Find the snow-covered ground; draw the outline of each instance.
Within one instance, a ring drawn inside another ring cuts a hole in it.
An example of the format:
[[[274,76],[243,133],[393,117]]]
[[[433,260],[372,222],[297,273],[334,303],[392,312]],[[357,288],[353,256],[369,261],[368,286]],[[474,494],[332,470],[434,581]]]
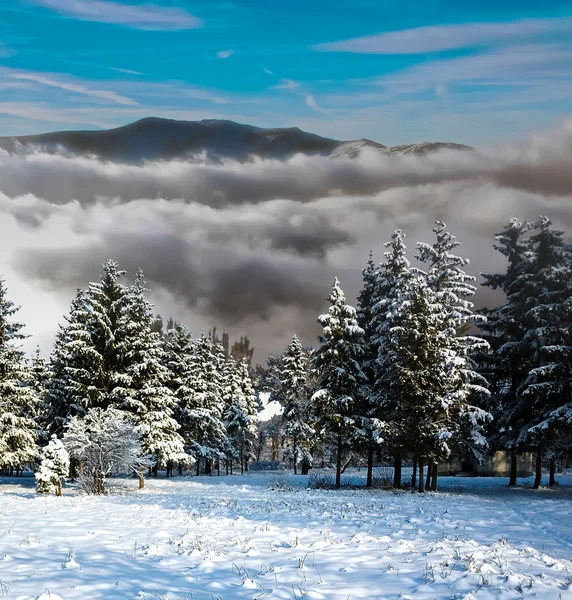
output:
[[[67,488],[63,498],[35,496],[32,479],[0,480],[0,597],[14,599],[90,600],[135,598],[213,600],[301,598],[343,600],[394,598],[425,600],[462,598],[475,600],[528,598],[562,600],[572,597],[572,477],[563,476],[557,489],[507,489],[505,479],[442,478],[440,494],[355,490],[306,490],[307,477],[254,472],[245,476],[184,478],[150,480],[145,491],[139,493],[133,480],[119,481],[117,493],[106,497],[84,497]]]

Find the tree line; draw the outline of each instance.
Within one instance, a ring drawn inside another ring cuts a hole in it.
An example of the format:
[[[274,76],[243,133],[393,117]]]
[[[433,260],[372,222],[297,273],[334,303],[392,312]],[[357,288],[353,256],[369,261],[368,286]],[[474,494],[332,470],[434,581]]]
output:
[[[59,328],[49,362],[38,354],[28,362],[19,346],[23,325],[13,318],[18,309],[8,298],[5,282],[0,281],[0,469],[7,474],[18,473],[23,467],[36,465],[40,447],[55,439],[64,438],[71,424],[80,421],[99,423],[102,411],[128,420],[140,438],[141,452],[155,474],[163,466],[169,476],[177,465],[180,470],[192,463],[208,472],[222,467],[232,471],[234,463],[242,470],[248,469],[258,407],[248,359],[235,359],[215,334],[194,339],[188,329],[180,323],[171,323],[165,335],[161,335],[147,298],[143,272],[138,272],[131,286],[122,284],[124,273],[112,259],[104,264],[100,281],[77,291],[65,320]],[[82,464],[75,464],[72,452],[71,470],[82,468]],[[48,460],[53,460],[59,447],[55,447]]]
[[[20,347],[24,326],[15,319],[17,308],[8,298],[5,282],[0,281],[0,469],[7,475],[32,465],[50,490],[57,489],[56,474],[68,468],[62,443],[70,452],[70,471],[82,470],[89,461],[87,434],[105,429],[123,431],[122,439],[138,438],[140,449],[118,445],[138,457],[126,462],[141,474],[143,465],[155,473],[165,467],[168,476],[193,464],[198,472],[245,470],[256,454],[256,417],[263,391],[281,404],[279,456],[304,473],[317,464],[318,448],[328,447],[336,467],[336,486],[340,487],[344,453],[349,449],[367,460],[367,485],[372,486],[374,455],[392,456],[394,487],[402,487],[402,461],[412,460],[414,489],[437,489],[438,466],[454,455],[481,460],[495,450],[507,450],[511,457],[511,486],[516,483],[518,453],[536,451],[536,486],[540,485],[544,457],[549,460],[553,485],[555,459],[568,455],[572,414],[572,246],[547,217],[533,223],[511,220],[495,238],[494,246],[506,259],[506,269],[499,273],[483,275],[483,286],[502,291],[505,299],[499,306],[474,311],[475,277],[467,273],[468,260],[457,254],[460,243],[441,222],[436,222],[433,243],[418,243],[411,263],[403,231],[395,230],[379,264],[371,253],[363,272],[363,284],[355,307],[348,303],[337,278],[328,297],[329,309],[317,319],[322,328],[317,348],[304,348],[295,334],[284,354],[269,357],[265,367],[250,368],[252,352],[248,338],[242,338],[230,353],[228,335],[219,340],[215,332],[194,338],[184,325],[170,321],[164,334],[152,312],[141,270],[130,285],[123,284],[124,273],[113,259],[104,264],[100,281],[76,292],[47,362],[38,355],[28,361]]]
[[[402,487],[402,461],[409,458],[413,464],[412,487],[437,489],[438,465],[453,456],[482,461],[496,450],[507,450],[511,457],[510,485],[516,485],[518,453],[536,451],[536,488],[541,482],[543,455],[550,459],[550,486],[554,484],[555,458],[569,455],[572,411],[572,246],[547,217],[531,224],[512,219],[495,238],[494,248],[508,259],[505,272],[483,275],[483,286],[503,291],[506,300],[499,306],[475,311],[471,299],[476,292],[475,277],[465,272],[469,261],[456,253],[460,243],[441,222],[436,222],[433,244],[417,243],[414,264],[409,261],[402,231],[394,232],[378,265],[372,255],[363,271],[363,285],[355,308],[348,303],[337,279],[329,297],[329,311],[317,319],[323,329],[316,350],[302,348],[296,336],[282,356],[270,357],[263,373],[264,389],[283,406],[281,433],[286,457],[306,471],[316,450],[324,451],[320,441],[327,440],[336,463],[336,486],[341,485],[342,451],[350,449],[367,456],[367,486],[372,486],[373,456],[381,451],[394,457],[393,487]]]

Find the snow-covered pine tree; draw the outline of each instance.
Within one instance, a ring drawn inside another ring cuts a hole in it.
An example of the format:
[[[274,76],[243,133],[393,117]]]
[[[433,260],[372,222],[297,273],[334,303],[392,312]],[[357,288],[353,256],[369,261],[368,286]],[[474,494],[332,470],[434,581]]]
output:
[[[65,425],[71,416],[85,414],[90,407],[103,404],[103,391],[96,383],[96,374],[100,371],[102,364],[102,357],[96,349],[92,340],[90,310],[86,291],[78,289],[70,307],[69,315],[65,317],[65,323],[59,327],[50,361],[50,378],[47,385],[47,404],[49,432],[62,436]]]
[[[359,388],[359,408],[357,412],[359,416],[359,425],[358,432],[365,432],[362,436],[367,447],[367,466],[366,487],[371,487],[373,483],[373,467],[374,447],[381,442],[382,416],[381,406],[378,401],[380,396],[375,393],[375,367],[378,353],[377,338],[375,334],[374,307],[377,302],[378,288],[380,281],[380,267],[374,263],[372,251],[366,266],[362,271],[363,285],[357,299],[356,311],[358,324],[364,331],[361,367],[365,377]]]
[[[247,464],[250,457],[253,437],[257,434],[256,423],[257,405],[256,396],[249,373],[248,362],[244,359],[239,361],[229,358],[225,364],[223,384],[223,397],[225,404],[224,418],[229,438],[233,441],[234,449],[233,453],[239,459],[241,474],[247,469]]]
[[[111,400],[110,395],[115,387],[119,383],[118,378],[124,369],[125,343],[123,337],[126,324],[126,312],[129,301],[127,288],[119,281],[126,271],[120,270],[117,261],[109,259],[102,265],[103,269],[100,282],[90,282],[87,296],[87,309],[89,313],[89,329],[94,347],[100,357],[99,368],[93,370],[94,379],[93,385],[100,392],[96,397],[92,397],[89,408],[95,407],[108,408]]]
[[[24,354],[18,344],[28,336],[22,333],[23,324],[12,319],[19,309],[7,296],[7,290],[4,279],[0,279],[0,469],[6,473],[12,474],[14,468],[18,472],[34,461],[38,453],[37,440],[39,427],[35,420],[38,410],[38,398],[35,392],[28,384],[30,376],[26,366]]]
[[[193,425],[192,412],[195,408],[193,403],[194,393],[195,360],[194,355],[195,351],[191,334],[189,330],[179,322],[170,322],[167,331],[167,335],[164,342],[165,346],[165,364],[170,373],[167,384],[176,398],[176,404],[174,408],[174,416],[181,428],[179,432],[185,443],[185,449],[190,452],[190,442],[192,441]],[[179,473],[182,474],[183,464],[179,463]]]
[[[37,442],[41,445],[45,444],[48,438],[47,432],[49,425],[47,399],[47,388],[51,374],[46,360],[41,355],[39,346],[37,347],[35,353],[27,362],[27,367],[28,379],[27,384],[34,393],[37,399],[35,407],[35,413],[33,416],[37,426],[38,436]]]
[[[201,462],[204,461],[205,473],[210,474],[213,463],[218,465],[221,458],[226,455],[229,449],[226,431],[223,421],[224,406],[223,393],[223,372],[225,360],[224,350],[220,344],[204,335],[194,341],[193,368],[193,376],[189,384],[191,388],[188,404],[186,408],[186,441],[190,451],[197,461],[197,474],[200,473]]]
[[[153,322],[152,306],[145,298],[146,289],[143,273],[139,271],[132,286],[128,290],[126,298],[121,300],[125,307],[124,314],[114,316],[114,328],[122,334],[120,343],[116,343],[114,351],[121,356],[122,372],[115,374],[115,386],[111,391],[109,399],[114,407],[129,412],[135,424],[139,429],[143,448],[146,453],[153,456],[155,476],[160,465],[175,462],[183,462],[187,460],[182,439],[178,432],[179,426],[173,416],[176,405],[176,398],[167,385],[170,373],[165,364],[165,358],[161,335],[152,329]]]
[[[336,488],[341,486],[341,463],[344,440],[351,436],[356,424],[356,410],[358,406],[357,394],[365,377],[360,366],[364,331],[358,326],[355,308],[347,304],[345,296],[336,277],[328,299],[330,306],[327,313],[320,315],[318,322],[323,328],[322,334],[318,336],[321,345],[313,354],[312,365],[317,375],[319,389],[312,397],[316,415],[322,428],[335,434],[337,443],[336,454]]]
[[[493,387],[494,397],[492,401],[493,422],[494,426],[490,436],[493,448],[509,449],[511,453],[511,465],[509,485],[516,486],[517,468],[517,442],[520,429],[527,420],[527,412],[518,400],[517,393],[532,367],[533,351],[530,341],[525,337],[527,330],[525,316],[528,310],[529,282],[533,270],[532,255],[528,234],[533,225],[513,218],[504,227],[502,232],[496,234],[494,248],[507,258],[507,267],[504,272],[495,274],[482,274],[484,281],[482,285],[504,293],[506,300],[501,306],[489,311],[488,320],[479,325],[493,349],[492,355],[484,356],[482,370]]]
[[[435,294],[435,299],[442,307],[440,327],[446,335],[449,345],[450,361],[454,367],[446,371],[451,378],[449,394],[456,393],[457,400],[452,408],[451,421],[455,434],[452,441],[456,446],[459,453],[473,456],[479,460],[483,460],[487,445],[483,426],[493,417],[484,408],[488,403],[489,394],[487,380],[476,371],[476,365],[471,357],[488,350],[489,346],[482,338],[460,333],[472,325],[486,320],[480,315],[473,313],[474,304],[469,300],[477,291],[472,283],[476,278],[467,274],[464,268],[469,264],[469,260],[455,254],[454,250],[462,244],[447,231],[445,223],[438,220],[433,230],[436,235],[436,240],[433,245],[418,243],[418,258],[422,264],[427,265],[426,279],[429,286]],[[429,456],[429,467],[433,466],[433,457]]]
[[[387,314],[389,334],[385,349],[384,365],[389,376],[387,392],[397,400],[398,410],[394,413],[397,417],[390,425],[399,431],[399,435],[418,462],[419,468],[419,489],[424,489],[423,468],[424,459],[428,457],[443,459],[449,455],[451,441],[454,437],[459,396],[459,358],[451,349],[450,332],[442,327],[444,316],[443,306],[437,301],[435,292],[430,288],[424,276],[416,272],[398,282],[396,293]]]
[[[70,467],[70,460],[69,455],[61,439],[58,439],[56,435],[52,435],[51,439],[46,446],[42,449],[39,468],[35,475],[37,482],[36,488],[38,493],[46,494],[55,493],[56,496],[62,496],[62,481],[68,475]]]
[[[373,380],[371,404],[382,419],[384,441],[394,455],[394,487],[401,488],[401,467],[403,455],[410,450],[409,441],[400,426],[402,405],[401,400],[392,388],[395,377],[395,365],[388,351],[391,335],[389,318],[391,317],[390,309],[398,294],[402,292],[412,274],[411,266],[406,254],[405,237],[401,230],[395,230],[390,241],[384,244],[388,250],[384,253],[384,261],[377,270],[372,297],[373,306],[371,310],[370,337],[371,350],[376,355],[373,371]]]
[[[295,475],[297,471],[297,465],[302,464],[302,474],[307,474],[312,462],[311,448],[315,432],[311,424],[310,407],[310,398],[312,394],[309,378],[308,354],[304,349],[296,335],[294,334],[291,342],[282,357],[282,368],[280,374],[281,384],[284,391],[282,396],[284,435],[287,443],[285,457],[293,462]]]
[[[558,446],[558,435],[571,424],[572,386],[572,247],[564,240],[564,231],[556,229],[547,217],[542,217],[534,226],[534,232],[530,239],[532,254],[533,275],[528,278],[529,299],[525,321],[528,327],[524,338],[531,343],[534,353],[532,367],[518,391],[519,402],[528,415],[527,421],[520,431],[520,439],[523,444],[533,444],[537,450],[536,477],[534,487],[539,487],[541,482],[543,451]]]

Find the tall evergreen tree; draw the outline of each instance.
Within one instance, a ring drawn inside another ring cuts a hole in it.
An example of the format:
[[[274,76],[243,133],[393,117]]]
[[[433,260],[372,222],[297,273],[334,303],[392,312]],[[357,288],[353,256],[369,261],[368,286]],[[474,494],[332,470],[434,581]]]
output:
[[[379,401],[380,397],[375,391],[375,369],[378,352],[377,339],[375,333],[376,323],[374,319],[374,308],[378,298],[378,294],[383,292],[378,289],[380,282],[380,267],[373,262],[373,254],[371,251],[366,267],[362,270],[363,285],[357,299],[356,313],[359,326],[364,330],[361,366],[365,377],[359,388],[359,431],[363,431],[368,454],[367,465],[366,487],[371,487],[373,483],[373,467],[374,447],[381,442],[382,417],[382,408]]]
[[[256,418],[257,408],[256,395],[253,388],[246,360],[236,361],[231,358],[226,361],[223,385],[223,396],[226,407],[224,417],[229,437],[233,440],[235,451],[240,463],[241,473],[247,468],[247,464],[251,455],[252,443],[253,438],[256,434]]]
[[[536,487],[541,484],[542,458],[543,451],[557,445],[556,437],[561,425],[569,425],[569,407],[572,400],[572,321],[571,314],[572,248],[564,239],[564,231],[556,229],[548,218],[544,217],[534,225],[534,232],[530,239],[532,254],[532,274],[528,279],[528,310],[524,316],[528,328],[525,337],[533,349],[532,366],[518,391],[518,403],[522,412],[526,412],[528,418],[521,429],[518,442],[535,445],[537,450]]]
[[[26,365],[24,354],[20,347],[20,342],[27,337],[22,332],[24,325],[13,318],[19,309],[7,296],[5,281],[0,278],[0,470],[21,470],[25,466],[31,464],[38,454],[37,440],[39,428],[35,420],[38,408],[38,397],[34,390],[28,385],[29,375]]]
[[[154,457],[156,474],[158,465],[166,462],[186,460],[182,438],[178,432],[179,426],[173,416],[177,400],[167,385],[170,374],[164,363],[165,359],[161,335],[153,329],[152,305],[145,298],[145,284],[142,272],[140,270],[126,297],[121,299],[126,308],[123,314],[116,314],[112,309],[115,331],[122,331],[120,342],[114,337],[114,350],[121,358],[123,371],[114,375],[115,385],[110,394],[110,400],[115,407],[130,413],[135,424],[139,429],[144,450]]]
[[[429,286],[435,295],[435,300],[441,307],[441,318],[440,327],[446,335],[449,347],[450,360],[456,360],[456,369],[448,369],[447,373],[451,376],[451,391],[455,390],[457,414],[451,416],[457,426],[454,442],[460,454],[472,455],[481,461],[487,448],[486,438],[483,434],[485,423],[493,417],[485,409],[488,404],[489,393],[487,380],[476,371],[476,364],[471,357],[486,351],[489,347],[487,342],[478,336],[462,334],[472,325],[486,320],[481,316],[473,312],[474,306],[470,299],[475,294],[474,277],[466,273],[465,268],[469,260],[455,254],[454,250],[462,244],[447,231],[445,223],[437,220],[435,229],[436,239],[433,245],[418,243],[419,260],[428,267],[425,277]]]
[[[47,401],[48,419],[50,423],[49,432],[62,436],[65,425],[71,416],[83,416],[89,408],[102,402],[102,391],[96,382],[95,375],[101,368],[101,356],[94,346],[91,330],[91,319],[87,294],[84,290],[78,289],[70,307],[69,315],[65,319],[65,323],[59,327],[50,361],[50,378],[47,384]]]
[[[322,314],[317,320],[324,330],[318,338],[321,344],[313,356],[313,367],[317,373],[319,390],[313,396],[317,417],[324,428],[335,433],[337,442],[336,457],[336,488],[341,486],[341,465],[344,440],[351,435],[356,423],[355,415],[358,404],[358,390],[365,377],[360,366],[364,331],[358,326],[355,308],[347,304],[345,296],[336,278],[328,300],[330,304],[328,313]]]
[[[283,397],[283,412],[284,434],[287,441],[286,457],[293,462],[295,475],[297,472],[297,465],[302,464],[302,474],[307,474],[312,461],[311,448],[314,430],[310,423],[309,404],[311,394],[308,365],[308,356],[295,334],[291,342],[282,357],[282,366],[280,377],[284,392]]]
[[[120,270],[117,262],[110,259],[104,263],[100,281],[90,283],[87,295],[91,338],[95,349],[99,355],[99,368],[93,371],[94,375],[94,385],[99,391],[98,396],[92,398],[89,408],[107,408],[110,404],[110,396],[119,382],[118,378],[124,369],[125,340],[126,312],[128,300],[128,293],[126,287],[119,281],[126,271]]]
[[[488,312],[488,321],[480,324],[480,328],[485,334],[493,350],[492,355],[484,355],[481,359],[482,365],[481,369],[493,385],[494,396],[492,404],[495,425],[490,436],[494,448],[505,448],[511,451],[511,465],[509,485],[516,485],[519,432],[527,418],[527,412],[518,400],[518,391],[532,367],[533,351],[530,340],[526,338],[527,326],[525,316],[528,310],[529,294],[529,281],[533,271],[532,252],[528,234],[533,224],[512,219],[504,226],[502,232],[496,234],[494,248],[507,259],[507,267],[504,272],[493,274],[482,274],[484,280],[483,285],[492,289],[501,291],[507,298],[502,305]]]
[[[371,310],[372,316],[370,325],[371,347],[376,356],[373,368],[373,394],[371,403],[382,419],[384,440],[394,455],[394,487],[401,488],[401,467],[403,454],[409,451],[407,435],[399,425],[402,418],[402,399],[392,389],[395,378],[395,366],[388,351],[391,340],[390,320],[392,303],[396,301],[412,274],[410,262],[407,257],[403,231],[397,229],[392,235],[391,241],[384,245],[388,249],[384,254],[384,260],[377,271],[372,296],[373,306]]]
[[[223,387],[224,351],[220,345],[204,335],[194,342],[193,373],[190,385],[192,389],[189,398],[186,415],[187,433],[187,442],[190,449],[197,461],[197,473],[199,473],[201,461],[204,460],[205,472],[210,473],[213,462],[218,462],[228,449],[228,442],[223,419],[224,408]]]

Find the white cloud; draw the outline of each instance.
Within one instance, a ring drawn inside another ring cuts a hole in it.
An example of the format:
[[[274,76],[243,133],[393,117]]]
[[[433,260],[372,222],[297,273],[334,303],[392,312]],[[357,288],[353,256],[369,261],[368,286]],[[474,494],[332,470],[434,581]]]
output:
[[[125,96],[120,95],[112,91],[94,89],[81,84],[56,79],[50,76],[38,73],[19,71],[9,73],[9,77],[14,79],[31,81],[45,86],[57,88],[90,97],[103,99],[121,105],[137,105],[138,103],[134,100]]]
[[[289,79],[283,78],[281,83],[274,86],[273,85],[271,89],[275,89],[280,90],[278,89],[294,90],[298,88],[299,87],[299,83],[293,80]]]
[[[349,298],[359,290],[361,269],[371,247],[381,261],[382,245],[396,226],[405,229],[410,250],[418,239],[431,239],[431,221],[443,218],[464,244],[463,251],[475,261],[470,266],[473,274],[502,265],[502,257],[492,249],[493,235],[510,216],[532,219],[545,212],[570,228],[572,223],[569,201],[572,189],[572,122],[530,140],[527,144],[478,153],[448,153],[424,157],[388,157],[367,151],[358,159],[336,161],[321,157],[297,156],[287,161],[226,162],[214,165],[178,161],[151,163],[143,167],[105,163],[93,159],[37,154],[19,156],[0,154],[0,249],[11,298],[25,306],[23,316],[34,334],[46,335],[68,305],[75,287],[97,277],[102,260],[112,255],[131,273],[142,265],[153,290],[157,313],[182,319],[198,332],[216,325],[229,327],[231,335],[249,334],[262,361],[266,351],[281,351],[295,330],[310,344],[315,333],[312,329],[334,274],[339,276]]]
[[[217,57],[220,59],[226,59],[230,57],[235,53],[234,50],[230,49],[228,50],[220,51],[217,53]]]
[[[114,2],[103,0],[28,0],[28,1],[56,11],[63,15],[82,20],[114,24],[145,30],[174,30],[198,28],[203,25],[202,20],[179,8],[163,7],[150,4],[136,5],[127,5],[120,2]]]
[[[318,105],[313,95],[311,94],[303,94],[305,99],[305,104],[310,108],[311,108],[316,111],[324,113],[326,111]]]
[[[461,48],[478,47],[494,44],[507,44],[525,41],[552,34],[572,34],[572,18],[562,17],[563,18],[529,19],[500,23],[469,23],[450,25],[436,25],[382,33],[375,35],[316,45],[314,49],[319,51],[379,54],[420,54]]]

